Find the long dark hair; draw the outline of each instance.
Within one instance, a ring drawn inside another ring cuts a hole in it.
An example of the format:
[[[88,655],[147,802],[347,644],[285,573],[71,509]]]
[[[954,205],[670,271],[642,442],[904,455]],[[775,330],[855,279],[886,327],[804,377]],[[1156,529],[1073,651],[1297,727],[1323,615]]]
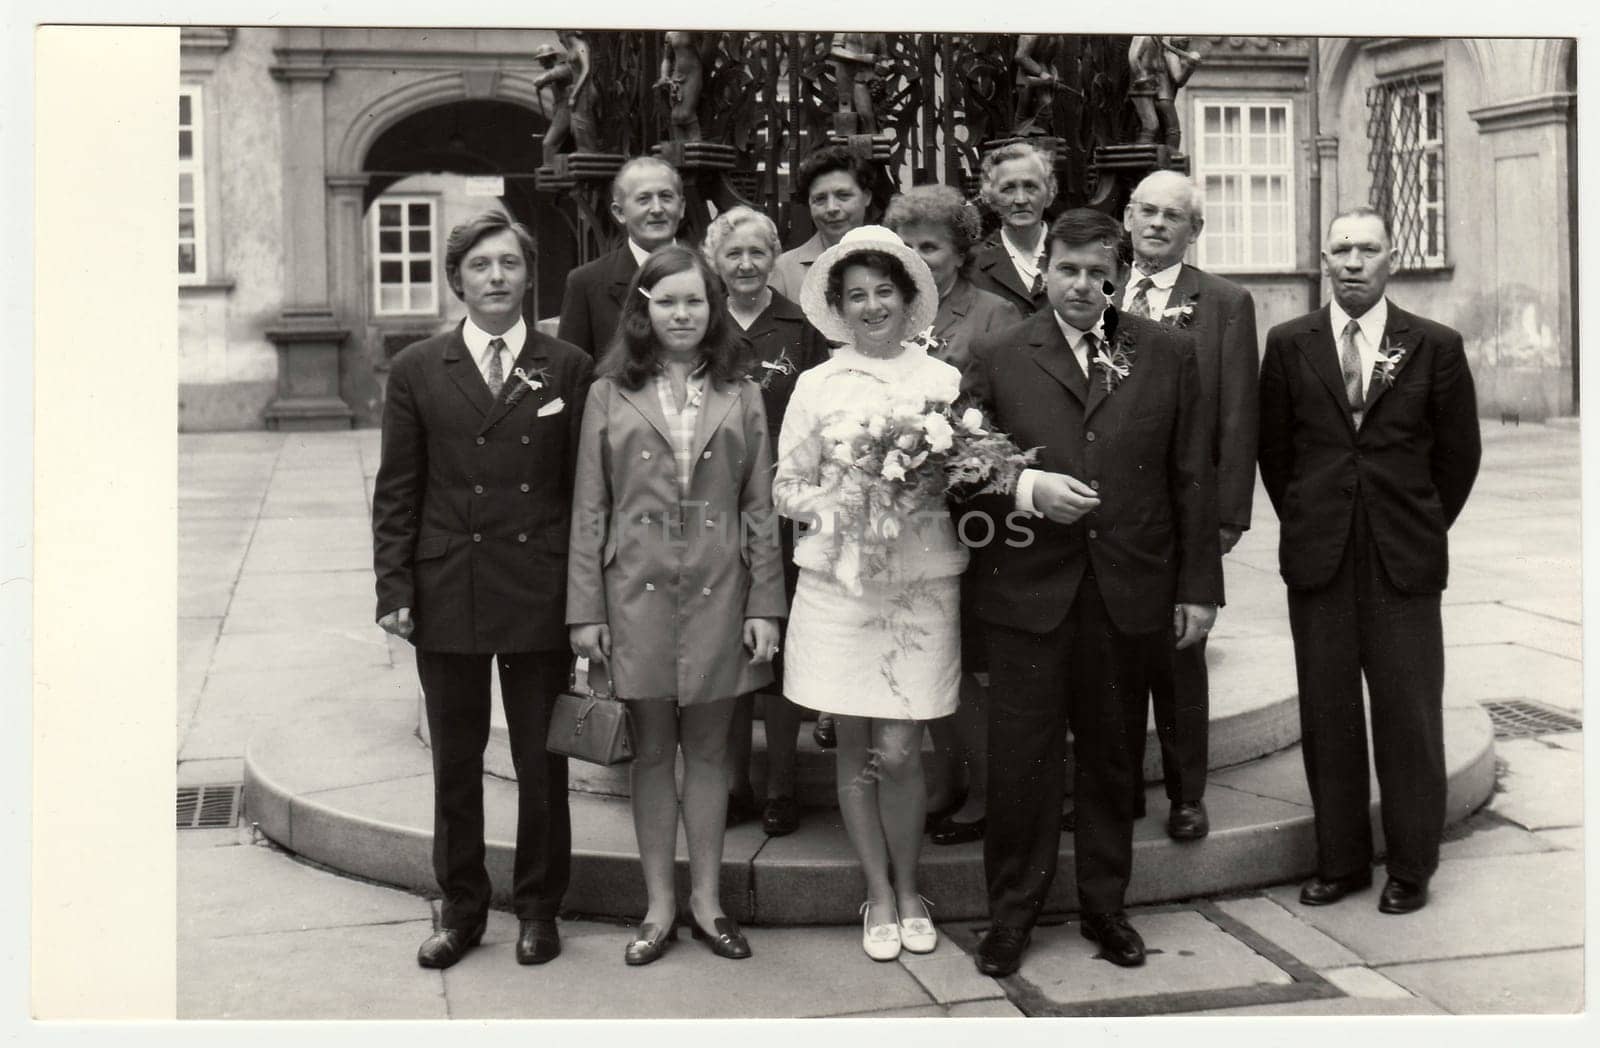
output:
[[[733,337],[723,283],[699,252],[673,243],[654,250],[637,271],[625,295],[617,328],[602,360],[598,374],[613,377],[622,387],[636,391],[659,370],[663,352],[650,321],[648,292],[662,279],[692,269],[699,272],[705,284],[710,315],[706,334],[700,346],[713,379],[723,383],[736,382],[746,373],[740,362],[742,340]]]

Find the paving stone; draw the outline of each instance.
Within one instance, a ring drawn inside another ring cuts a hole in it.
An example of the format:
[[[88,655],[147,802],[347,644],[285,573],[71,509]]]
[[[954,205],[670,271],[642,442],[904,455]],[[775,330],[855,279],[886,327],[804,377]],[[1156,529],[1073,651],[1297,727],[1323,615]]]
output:
[[[995,999],[961,1002],[949,1006],[946,1013],[950,1018],[1023,1018],[1025,1014],[1008,1000],[1000,998]]]
[[[1145,966],[1128,970],[1097,958],[1098,946],[1081,938],[1077,921],[1058,926],[1036,928],[1019,975],[1051,1002],[1063,1006],[1155,994],[1170,994],[1261,985],[1286,985],[1293,981],[1290,975],[1192,910],[1131,915],[1131,920],[1150,950]]]
[[[427,901],[411,894],[326,874],[264,844],[246,847],[186,852],[179,857],[177,883],[178,914],[176,932],[179,940],[217,938],[430,919]]]
[[[242,837],[240,827],[228,827],[224,828],[183,829],[176,832],[177,851],[206,850],[218,848],[248,846],[247,839],[248,830],[243,831],[246,836]],[[180,867],[184,864],[181,858],[179,862]]]
[[[1585,845],[1585,833],[1583,827],[1571,827],[1567,828],[1540,831],[1535,834],[1536,838],[1553,848],[1583,852]]]
[[[223,628],[224,635],[255,633],[280,633],[341,630],[365,632],[378,629],[373,622],[374,599],[369,593],[346,593],[334,591],[301,602],[282,598],[251,600],[235,596]],[[273,577],[249,575],[245,578]]]
[[[216,518],[244,518],[253,519],[259,515],[263,502],[259,493],[243,494],[187,488],[180,488],[178,504],[178,518],[183,521]]]
[[[449,1019],[440,973],[420,968],[415,962],[416,948],[432,927],[431,918],[396,923],[207,939],[180,939],[177,948],[177,1016],[182,1019],[293,1019],[298,1020]],[[219,852],[186,852],[186,858],[227,853]]]
[[[1186,1014],[1210,1016],[1381,1016],[1404,1015],[1437,1015],[1448,1014],[1437,1005],[1419,998],[1385,999],[1346,997],[1336,997],[1275,1004],[1233,1007]]]
[[[343,628],[318,630],[269,632],[236,634],[224,633],[218,641],[210,666],[213,672],[251,671],[265,667],[282,666],[289,659],[296,668],[306,669],[330,665],[340,667],[388,667],[389,659],[383,633],[374,626],[364,623],[353,623]]]
[[[177,578],[177,610],[180,618],[220,618],[226,614],[231,598],[241,556],[228,565],[202,572],[186,570],[189,564],[180,556],[180,569]],[[211,563],[210,559],[204,559],[205,564]]]
[[[1500,741],[1496,746],[1496,755],[1504,767],[1489,805],[1495,813],[1527,829],[1542,829],[1581,825],[1583,821],[1583,802],[1584,782],[1582,753],[1550,746],[1536,739],[1523,738]]]
[[[234,589],[234,594],[240,601],[267,601],[276,600],[294,603],[314,601],[330,596],[340,598],[360,596],[375,606],[373,574],[369,566],[366,570],[339,572],[288,572],[241,576]],[[373,619],[369,606],[367,620]]]
[[[1448,696],[1480,703],[1508,699],[1533,699],[1564,709],[1579,710],[1583,705],[1582,664],[1575,660],[1517,645],[1491,643],[1450,647],[1446,654],[1446,691]]]
[[[241,563],[240,572],[245,575],[313,571],[342,572],[366,569],[372,568],[372,553],[370,546],[364,549],[352,547],[337,549],[280,547],[257,547],[253,544]]]
[[[1356,966],[1331,969],[1321,973],[1323,977],[1351,997],[1383,999],[1403,999],[1413,996],[1407,990],[1371,968]]]
[[[1221,901],[1216,904],[1226,914],[1244,924],[1309,967],[1316,969],[1355,965],[1360,963],[1360,958],[1339,943],[1299,919],[1269,898],[1255,897]]]
[[[1447,647],[1472,641],[1511,643],[1575,660],[1582,659],[1581,626],[1497,604],[1480,604],[1447,606],[1442,609],[1444,635]]]
[[[1584,1010],[1584,950],[1574,948],[1531,953],[1507,954],[1385,967],[1385,976],[1457,1014],[1575,1014]]]
[[[566,939],[560,959],[533,970],[514,964],[511,943],[494,944],[474,951],[444,974],[451,1017],[462,1018],[769,1018],[852,1014],[933,1005],[933,1015],[941,1013],[911,974],[898,964],[876,964],[861,952],[858,932],[848,928],[747,928],[754,956],[736,963],[719,958],[684,932],[661,960],[640,968],[626,968],[622,957],[627,933]]]
[[[1520,827],[1497,821],[1479,826],[1472,826],[1473,820],[1468,820],[1465,835],[1441,843],[1441,859],[1461,859],[1484,856],[1518,854],[1551,850],[1538,836]],[[1463,832],[1460,826],[1447,829],[1447,834],[1454,836]],[[1495,806],[1492,799],[1486,812]]]
[[[1005,997],[1004,991],[996,980],[979,974],[971,956],[964,952],[946,935],[942,935],[937,949],[932,954],[920,955],[902,951],[899,961],[937,1002],[945,1004]]]
[[[1532,854],[1485,857],[1442,862],[1430,885],[1430,901],[1423,910],[1407,915],[1383,915],[1376,911],[1376,900],[1384,871],[1375,871],[1374,887],[1332,906],[1306,907],[1298,903],[1298,885],[1285,885],[1271,890],[1270,896],[1299,918],[1346,945],[1370,965],[1378,965],[1576,946],[1583,943],[1583,915],[1573,902],[1583,898],[1582,852],[1554,851]]]

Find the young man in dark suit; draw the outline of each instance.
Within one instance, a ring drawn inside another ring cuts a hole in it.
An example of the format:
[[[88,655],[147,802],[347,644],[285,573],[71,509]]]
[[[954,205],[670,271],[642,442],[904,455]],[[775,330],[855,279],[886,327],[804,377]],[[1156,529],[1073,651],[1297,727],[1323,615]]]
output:
[[[1286,584],[1298,679],[1303,754],[1313,803],[1318,851],[1318,875],[1302,887],[1303,904],[1325,905],[1370,886],[1373,851],[1362,678],[1366,679],[1389,876],[1378,903],[1382,913],[1407,913],[1426,905],[1429,879],[1436,869],[1447,801],[1442,722],[1444,659],[1440,606],[1448,565],[1447,531],[1463,508],[1478,470],[1481,451],[1475,392],[1460,333],[1391,305],[1383,295],[1396,255],[1387,223],[1378,212],[1362,206],[1335,217],[1327,231],[1322,261],[1334,295],[1330,305],[1270,330],[1261,371],[1259,461],[1262,479],[1281,522],[1280,569]]]
[[[1123,314],[1147,317],[1187,331],[1194,337],[1201,406],[1206,414],[1206,443],[1216,469],[1221,552],[1227,555],[1250,525],[1256,468],[1258,348],[1254,302],[1248,289],[1183,262],[1184,256],[1204,228],[1204,210],[1198,189],[1190,179],[1170,170],[1149,175],[1135,187],[1122,220],[1131,240],[1134,268],[1118,299]],[[1157,651],[1148,672],[1169,808],[1166,831],[1174,840],[1196,840],[1209,834],[1209,822],[1203,799],[1208,767],[1209,692],[1205,656],[1205,639],[1191,646]],[[1141,724],[1135,740],[1136,769],[1143,764],[1144,732]],[[1143,811],[1143,781],[1139,781],[1135,801],[1136,812]]]
[[[535,247],[530,232],[500,212],[488,212],[454,228],[447,242],[445,265],[450,288],[465,302],[469,316],[456,328],[408,347],[393,362],[384,407],[381,462],[372,496],[378,625],[412,642],[425,701],[435,777],[434,868],[444,898],[440,928],[421,945],[417,963],[427,968],[448,968],[482,939],[492,891],[484,859],[483,752],[490,736],[491,669],[497,661],[512,755],[518,778],[518,812],[511,901],[521,921],[515,955],[520,964],[544,963],[561,952],[556,917],[568,883],[571,847],[566,759],[545,751],[551,703],[567,684],[571,658],[565,619],[566,563],[574,472],[582,412],[594,364],[581,350],[535,331],[520,314]]]
[[[1144,963],[1145,946],[1122,912],[1132,864],[1133,762],[1129,723],[1143,708],[1150,647],[1194,644],[1209,631],[1223,597],[1213,467],[1206,438],[1192,340],[1189,334],[1106,309],[1108,287],[1119,275],[1120,226],[1092,208],[1063,213],[1049,229],[1046,282],[1051,308],[976,344],[964,383],[995,424],[1023,447],[1039,447],[1039,468],[1024,471],[1014,496],[981,496],[961,523],[962,538],[974,547],[975,613],[983,624],[992,684],[989,711],[989,813],[984,855],[992,924],[975,958],[980,971],[997,977],[1017,970],[1054,875],[1059,847],[1065,730],[1069,720],[1075,740],[1076,873],[1084,936],[1100,944],[1103,958],[1127,967]]]
[[[575,345],[596,359],[602,355],[616,329],[624,293],[639,266],[652,250],[674,241],[686,206],[681,179],[675,168],[660,158],[645,156],[626,161],[613,180],[610,214],[627,235],[624,245],[571,271],[567,278],[556,337]]]

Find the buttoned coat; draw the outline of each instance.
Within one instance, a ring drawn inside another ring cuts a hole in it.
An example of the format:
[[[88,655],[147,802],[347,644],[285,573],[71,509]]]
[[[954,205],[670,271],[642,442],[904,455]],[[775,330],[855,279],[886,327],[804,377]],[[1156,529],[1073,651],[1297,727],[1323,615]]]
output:
[[[771,446],[775,449],[789,399],[800,374],[830,358],[828,342],[808,320],[797,304],[775,290],[771,302],[742,334],[746,347],[746,358],[750,363],[750,376],[761,389]]]
[[[1040,517],[1012,516],[1014,496],[981,496],[970,504],[994,521],[993,540],[978,542],[987,529],[967,522],[962,537],[974,546],[975,612],[983,622],[1044,634],[1060,624],[1074,601],[1086,568],[1092,564],[1110,620],[1125,635],[1171,630],[1173,603],[1223,604],[1223,586],[1212,466],[1197,401],[1198,375],[1191,336],[1142,318],[1120,316],[1118,330],[1132,359],[1128,375],[1108,392],[1104,369],[1091,361],[1088,378],[1078,368],[1053,311],[1044,309],[1019,325],[975,342],[963,389],[984,406],[995,426],[1024,448],[1039,448],[1038,469],[1068,474],[1096,489],[1101,505],[1069,526]]]
[[[933,335],[943,343],[934,353],[937,358],[963,370],[970,358],[970,346],[974,340],[1018,323],[1023,317],[1017,308],[999,296],[976,287],[967,278],[958,276],[949,293],[941,299],[933,326]]]
[[[787,615],[780,549],[771,493],[772,457],[760,389],[747,379],[725,385],[708,376],[692,443],[694,462],[688,495],[681,494],[665,415],[651,382],[634,392],[605,376],[591,386],[579,453],[569,564],[567,619],[569,624],[609,623],[612,649],[609,673],[618,696],[634,699],[675,697],[683,705],[728,698],[749,692],[771,681],[770,663],[751,665],[741,637],[746,618],[781,618]]]
[[[557,337],[576,346],[597,359],[603,354],[615,331],[620,318],[621,304],[638,265],[629,244],[625,242],[621,247],[569,272],[566,282],[558,326]]]
[[[1216,473],[1219,523],[1245,530],[1250,526],[1255,482],[1259,403],[1257,385],[1260,354],[1253,298],[1247,288],[1184,263],[1169,295],[1165,311],[1173,314],[1170,321],[1192,334],[1211,451]],[[1193,306],[1190,320],[1179,319],[1185,308]]]
[[[510,374],[499,398],[491,396],[458,326],[408,347],[394,358],[387,386],[380,462],[373,493],[374,560],[377,579],[377,618],[409,606],[416,624],[411,641],[419,649],[458,653],[498,653],[568,649],[563,617],[571,502],[581,418],[594,365],[579,349],[530,328],[516,364],[541,385],[533,390]]]
[[[1026,317],[1048,307],[1048,300],[1042,284],[1036,293],[1024,283],[1001,239],[1003,233],[996,229],[974,252],[968,275],[972,283],[978,288],[996,295],[1013,305],[1022,317]]]
[[[1268,333],[1260,383],[1260,472],[1280,521],[1280,571],[1289,587],[1308,590],[1326,584],[1336,573],[1350,538],[1352,517],[1358,498],[1364,506],[1383,567],[1395,587],[1410,594],[1442,592],[1448,577],[1447,531],[1464,506],[1479,468],[1481,449],[1475,391],[1459,332],[1398,308],[1390,302],[1383,343],[1403,353],[1389,380],[1372,375],[1359,429],[1352,423],[1328,307],[1278,325]]]

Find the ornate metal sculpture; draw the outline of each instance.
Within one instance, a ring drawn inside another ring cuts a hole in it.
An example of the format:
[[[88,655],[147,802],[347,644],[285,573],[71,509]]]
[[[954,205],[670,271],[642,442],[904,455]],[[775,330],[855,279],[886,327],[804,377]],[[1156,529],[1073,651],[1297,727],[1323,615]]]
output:
[[[1201,61],[1200,53],[1188,50],[1189,37],[1134,36],[1130,45],[1127,61],[1131,78],[1129,98],[1142,124],[1136,141],[1143,143],[1163,143],[1174,152],[1181,145],[1181,125],[1174,101],[1176,90],[1185,84]]]
[[[663,34],[665,46],[658,78],[654,86],[666,92],[670,107],[671,137],[673,141],[697,141],[701,140],[700,101],[707,56],[703,54],[702,36],[711,37],[714,45],[716,34],[705,34],[689,31],[668,31]]]

